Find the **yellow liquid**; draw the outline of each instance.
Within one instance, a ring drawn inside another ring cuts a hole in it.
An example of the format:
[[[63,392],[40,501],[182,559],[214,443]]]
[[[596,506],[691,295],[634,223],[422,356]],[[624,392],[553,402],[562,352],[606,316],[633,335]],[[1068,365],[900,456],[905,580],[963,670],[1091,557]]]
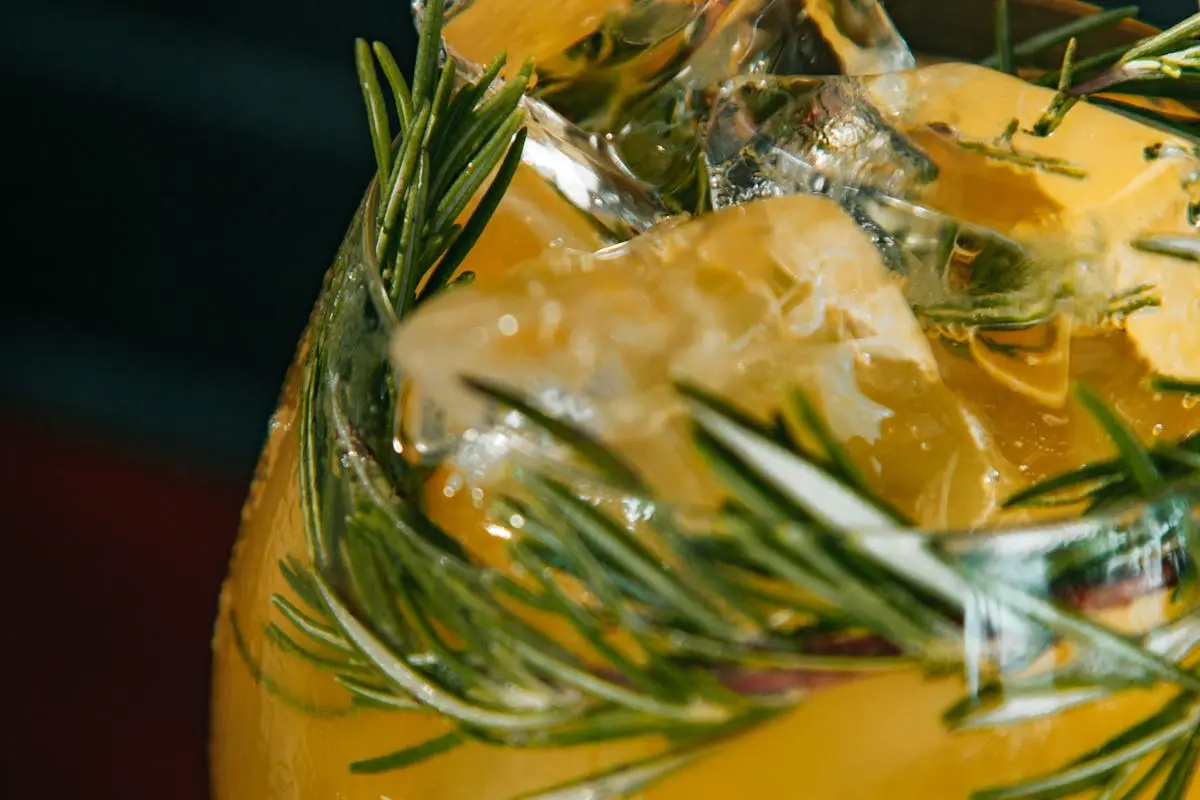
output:
[[[263,626],[279,617],[269,604],[272,593],[289,593],[277,567],[280,559],[305,553],[297,468],[297,369],[288,380],[244,513],[241,536],[221,599],[216,631],[212,760],[216,800],[283,800],[287,798],[361,800],[505,800],[662,749],[660,742],[649,739],[563,750],[520,750],[469,745],[411,768],[374,775],[351,774],[349,763],[388,753],[447,732],[451,727],[431,714],[350,709],[346,692],[325,674],[268,643]],[[967,797],[972,790],[1013,782],[1058,768],[1157,710],[1170,695],[1169,689],[1135,690],[1049,718],[997,730],[949,733],[939,714],[967,691],[961,676],[930,678],[912,670],[857,678],[815,689],[795,711],[724,745],[696,763],[635,795],[646,800],[727,800],[731,798],[818,800],[841,798],[936,800]],[[1057,413],[1065,422],[1050,420],[1046,409],[997,384],[966,361],[947,355],[940,365],[950,385],[975,401],[990,426],[1001,432],[1006,455],[1037,478],[1096,453],[1107,454],[1103,437],[1071,406]],[[467,265],[482,280],[542,251],[551,240],[586,249],[600,244],[585,223],[532,175],[524,170]],[[1157,397],[1140,388],[1144,369],[1120,336],[1078,341],[1072,362],[1081,375],[1135,422],[1143,436],[1177,436],[1197,428],[1196,413],[1176,398]],[[485,557],[502,558],[499,542],[489,538],[480,513],[461,495],[450,500],[431,492],[431,516]],[[1161,591],[1104,614],[1113,626],[1145,628],[1168,618],[1169,603]],[[1186,797],[1200,800],[1200,787]]]
[[[347,693],[324,673],[267,642],[263,626],[279,619],[269,600],[273,593],[290,594],[277,565],[282,558],[304,556],[303,522],[299,502],[297,412],[299,371],[294,369],[283,394],[244,514],[241,535],[221,598],[214,643],[212,783],[218,800],[506,800],[662,750],[662,743],[649,739],[562,750],[520,750],[471,744],[410,768],[374,775],[351,774],[349,764],[423,742],[452,729],[434,715],[350,708]],[[931,678],[914,670],[854,678],[815,689],[795,710],[718,748],[705,758],[635,795],[645,800],[959,800],[984,787],[1008,784],[1056,770],[1159,709],[1171,689],[1134,690],[1042,720],[999,729],[950,733],[940,713],[968,692],[961,674]],[[938,366],[947,384],[973,405],[1006,460],[1029,482],[1112,453],[1107,438],[1074,402],[1055,410],[1003,387],[973,364],[937,346]],[[553,67],[566,49],[598,30],[608,13],[627,11],[631,0],[562,0],[538,4],[536,13],[513,12],[513,5],[534,0],[479,0],[449,23],[445,37],[458,53],[480,64],[505,49],[512,67],[528,58]],[[466,265],[481,281],[541,252],[552,240],[587,250],[600,245],[593,230],[524,168]],[[1124,336],[1113,334],[1074,341],[1070,352],[1071,376],[1087,383],[1132,422],[1143,440],[1179,438],[1200,428],[1199,412],[1176,396],[1158,396],[1143,388],[1147,370]],[[487,533],[482,514],[464,494],[446,499],[434,481],[429,497],[431,516],[488,562],[504,563],[503,542]],[[1167,594],[1158,591],[1102,615],[1113,627],[1143,630],[1171,617]],[[974,183],[945,203],[964,209],[975,199],[987,200],[986,212],[1030,212],[1029,203],[1006,186],[983,191]],[[910,481],[928,481],[940,458],[934,453],[914,460]],[[991,103],[989,91],[966,95],[977,106]],[[1185,797],[1200,800],[1200,784]],[[1012,220],[980,219],[1003,226]]]
[[[337,798],[341,800],[503,800],[657,750],[659,744],[649,741],[557,751],[519,751],[470,745],[416,767],[378,775],[351,775],[348,764],[418,743],[448,731],[450,727],[432,715],[347,709],[347,693],[314,668],[268,644],[262,627],[273,618],[270,594],[287,591],[277,560],[305,551],[297,475],[296,382],[294,374],[283,397],[243,519],[242,533],[222,596],[214,646],[216,652],[212,757],[216,800],[283,800],[287,798]],[[842,798],[935,800],[964,798],[978,788],[1015,781],[1058,768],[1155,711],[1171,694],[1170,690],[1133,691],[1047,719],[995,731],[948,733],[938,715],[965,693],[960,676],[931,679],[914,672],[901,672],[819,688],[794,713],[721,747],[709,757],[636,795],[647,800],[726,800],[733,798],[819,800]],[[1134,618],[1141,627],[1165,618],[1167,602],[1161,594],[1144,597],[1131,609],[1112,614],[1114,624]],[[460,527],[478,517],[464,508],[436,511],[444,523],[460,522],[454,532],[475,542],[488,535],[479,525]],[[318,708],[301,710],[268,690],[266,683]],[[239,656],[233,621],[247,653]],[[1193,787],[1187,798],[1200,798],[1200,789]],[[262,671],[255,676],[246,659]]]

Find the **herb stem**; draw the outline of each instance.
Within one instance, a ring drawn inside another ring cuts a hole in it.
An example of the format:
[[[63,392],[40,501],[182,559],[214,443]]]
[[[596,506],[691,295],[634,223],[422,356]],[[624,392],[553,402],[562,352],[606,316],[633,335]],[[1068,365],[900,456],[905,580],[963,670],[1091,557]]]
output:
[[[355,41],[355,61],[367,111],[374,151],[379,175],[389,175],[391,171],[391,136],[387,110],[379,84],[375,61],[370,47],[366,41],[360,38]]]
[[[994,19],[994,24],[996,44],[996,52],[992,57],[998,70],[1005,73],[1015,75],[1015,55],[1012,42],[1009,0],[995,0]]]
[[[1130,5],[1080,17],[1064,24],[1038,33],[1012,46],[1011,52],[1015,60],[1026,60],[1045,50],[1097,29],[1122,22],[1137,15],[1139,8],[1135,5]],[[984,66],[1004,70],[1001,61],[1001,55],[999,51],[978,62]],[[1118,51],[1123,54],[1128,48],[1123,47]]]
[[[402,72],[391,51],[384,43],[376,41],[372,45],[372,49],[393,91],[393,97],[402,130],[410,124],[413,112],[411,93]]]

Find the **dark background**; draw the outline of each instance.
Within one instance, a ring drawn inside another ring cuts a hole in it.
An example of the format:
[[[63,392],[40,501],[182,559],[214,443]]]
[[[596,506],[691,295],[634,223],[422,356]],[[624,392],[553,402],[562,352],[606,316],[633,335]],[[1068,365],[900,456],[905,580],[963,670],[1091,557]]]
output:
[[[407,61],[415,42],[406,0],[201,0],[0,0],[0,184],[6,201],[0,226],[0,540],[9,544],[0,563],[0,605],[5,623],[0,652],[8,687],[0,714],[0,798],[119,798],[123,800],[204,800],[209,644],[219,584],[237,528],[239,509],[279,386],[328,265],[374,166],[352,60],[353,36],[384,39]]]
[[[207,0],[193,4],[156,0],[5,0],[0,15],[0,70],[8,113],[3,185],[17,214],[6,212],[5,282],[0,301],[0,396],[50,423],[77,424],[174,460],[182,456],[234,477],[248,476],[270,407],[320,281],[371,171],[371,152],[352,62],[354,35],[385,39],[404,54],[415,41],[404,0]]]
[[[371,152],[351,58],[353,36],[385,39],[406,59],[415,43],[405,0],[210,0],[194,3],[146,0],[1,0],[0,5],[0,183],[9,207],[0,217],[0,510],[0,535],[13,544],[0,566],[11,715],[6,714],[0,797],[203,798],[208,638],[218,584],[236,528],[238,509],[281,380],[326,268],[372,170]],[[1143,2],[1143,17],[1163,26],[1197,9],[1194,0]]]

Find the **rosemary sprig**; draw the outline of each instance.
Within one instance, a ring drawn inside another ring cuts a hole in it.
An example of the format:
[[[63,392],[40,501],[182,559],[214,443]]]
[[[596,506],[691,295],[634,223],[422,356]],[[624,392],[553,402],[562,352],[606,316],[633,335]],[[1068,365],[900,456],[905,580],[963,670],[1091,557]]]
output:
[[[1074,48],[1069,48],[1062,67],[1055,76],[1044,76],[1044,81],[1057,80],[1058,90],[1050,105],[1032,131],[1039,135],[1048,135],[1056,129],[1076,102],[1091,95],[1116,90],[1147,95],[1179,95],[1194,99],[1195,93],[1189,87],[1192,79],[1200,76],[1200,44],[1195,40],[1200,31],[1200,14],[1196,14],[1165,31],[1142,40],[1131,46],[1101,54],[1079,64],[1073,64]],[[1137,113],[1168,129],[1179,129],[1177,122],[1166,115],[1148,109],[1138,109]],[[1101,68],[1098,73],[1087,74],[1094,67]],[[1086,73],[1088,78],[1076,80]],[[1184,134],[1195,133],[1182,129]]]
[[[1070,796],[1091,787],[1100,787],[1099,797],[1139,798],[1152,787],[1154,776],[1169,768],[1169,774],[1157,798],[1184,798],[1194,775],[1200,708],[1200,692],[1187,681],[1179,681],[1187,690],[1156,713],[1064,770],[1012,786],[986,790],[975,795],[978,800],[1008,800]],[[1076,396],[1111,438],[1119,456],[1112,461],[1091,465],[1047,480],[1010,498],[1008,505],[1031,505],[1069,490],[1071,503],[1087,503],[1094,512],[1136,498],[1161,497],[1168,481],[1200,489],[1200,457],[1192,461],[1193,447],[1200,452],[1200,436],[1194,436],[1177,443],[1146,448],[1113,411],[1085,387],[1077,387]],[[1143,543],[1133,543],[1137,560],[1162,559],[1172,537],[1175,548],[1185,554],[1185,566],[1176,566],[1176,571],[1195,570],[1194,555],[1196,545],[1189,504],[1171,514],[1175,520],[1166,539],[1158,529]],[[1196,643],[1189,640],[1187,646],[1164,664],[1185,659]],[[1187,384],[1158,380],[1161,389],[1189,388]],[[1111,570],[1112,552],[1098,554]],[[1116,795],[1132,775],[1143,775]],[[1109,694],[1091,690],[1095,698]],[[1150,652],[1155,645],[1142,644]]]
[[[1152,387],[1159,391],[1172,392],[1180,392],[1200,396],[1200,381],[1191,381],[1169,378],[1157,377],[1151,380]]]
[[[366,104],[377,167],[378,219],[369,221],[380,226],[374,251],[396,320],[409,311],[422,299],[446,287],[491,218],[515,174],[524,144],[522,98],[533,68],[529,63],[502,88],[497,81],[505,60],[500,56],[476,81],[455,89],[456,61],[448,57],[438,69],[445,0],[432,0],[427,7],[420,36],[411,92],[386,44],[356,42],[356,63]],[[399,122],[399,134],[393,142],[387,102],[377,77],[381,69],[388,83]],[[492,183],[465,224],[455,222],[493,172]]]
[[[1131,243],[1134,248],[1146,252],[1169,256],[1183,260],[1200,263],[1200,236],[1165,235],[1143,237],[1135,240]]]
[[[1200,32],[1200,14],[1195,14],[1165,31],[1142,40],[1132,47],[1109,69],[1072,90],[1078,94],[1092,94],[1131,81],[1145,80],[1158,77],[1177,79],[1200,65],[1200,48],[1194,40]]]
[[[407,766],[474,739],[500,746],[526,746],[533,731],[540,746],[564,746],[664,731],[711,744],[803,699],[789,692],[756,698],[732,692],[715,679],[717,665],[746,669],[781,656],[818,669],[824,654],[804,644],[818,634],[878,638],[915,657],[932,672],[961,661],[964,636],[954,613],[963,609],[958,581],[1051,636],[1026,636],[1026,663],[1061,636],[1099,657],[1069,683],[1072,704],[1093,702],[1116,690],[1166,681],[1181,686],[1190,704],[1200,678],[1181,670],[1148,642],[1132,641],[1070,611],[945,556],[923,536],[908,536],[895,526],[906,524],[872,494],[809,403],[797,398],[802,432],[757,420],[693,387],[682,387],[695,407],[697,444],[730,491],[731,505],[705,530],[677,536],[668,509],[657,510],[634,541],[615,520],[565,485],[532,473],[521,481],[528,499],[514,499],[506,513],[516,531],[513,554],[538,580],[497,601],[495,572],[450,558],[396,517],[379,516],[389,500],[375,496],[363,522],[351,525],[346,543],[368,536],[344,563],[350,586],[376,566],[400,610],[399,633],[389,638],[372,631],[380,626],[377,604],[362,596],[351,604],[318,572],[288,568],[299,597],[319,604],[303,611],[281,598],[275,602],[296,629],[343,655],[330,660],[298,647],[287,651],[337,675],[343,684],[378,705],[429,709],[458,724],[457,730],[414,747],[356,763],[356,771]],[[771,599],[760,609],[738,607],[763,600],[721,591],[730,581],[692,585],[678,566],[702,560],[712,542],[726,542],[722,570],[742,583],[767,580],[770,599],[798,592],[827,602],[842,615],[784,631],[746,624],[781,610]],[[1176,714],[1160,724],[1154,716],[1139,738],[1034,783],[983,793],[981,797],[1043,797],[1047,787],[1091,787],[1132,761],[1178,742],[1194,723]],[[597,440],[571,424],[546,416],[519,392],[475,380],[471,385],[560,441],[603,476],[622,460]],[[568,653],[523,619],[521,603],[567,618],[591,645],[589,654]],[[646,764],[685,766],[667,755],[575,781],[534,798],[577,787],[628,786],[624,777],[643,776]],[[1153,486],[1151,468],[1118,424],[1111,425],[1139,491]],[[632,658],[614,645],[608,614],[635,637],[638,653]],[[604,602],[597,608],[562,589],[567,574]],[[876,657],[842,658],[836,670],[872,671]],[[370,483],[366,454],[356,454],[363,487]],[[425,621],[434,618],[462,644],[454,645]],[[796,444],[801,440],[817,442],[823,452],[809,452]],[[1005,621],[1006,639],[1021,628]],[[629,485],[646,485],[635,472]]]
[[[1200,456],[1200,433],[1173,443],[1145,447],[1111,409],[1083,386],[1075,390],[1080,401],[1106,432],[1118,450],[1119,456],[1111,460],[1092,464],[1046,479],[1011,496],[1004,502],[1007,507],[1032,507],[1040,505],[1086,505],[1090,511],[1098,511],[1135,498],[1160,495],[1166,486],[1191,481],[1200,482],[1200,466],[1195,457]],[[1199,387],[1187,382],[1158,378],[1151,383],[1159,391],[1191,392]]]
[[[972,140],[959,136],[954,139],[957,146],[964,150],[980,153],[988,158],[1026,168],[1080,180],[1087,178],[1089,173],[1065,159],[1047,157],[1031,152],[1023,152],[1014,146],[1012,139],[1020,122],[1014,118],[1011,125],[999,139],[989,141]],[[1066,59],[1069,63],[1075,50],[1076,40],[1072,39],[1068,46]],[[1070,75],[1069,70],[1063,75]]]
[[[1068,111],[1078,102],[1079,98],[1070,94],[1070,90],[1075,68],[1074,59],[1077,46],[1077,39],[1072,38],[1069,42],[1064,55],[1056,94],[1050,104],[1032,128],[1032,134],[1039,136],[1048,136],[1060,125]]]
[[[457,748],[467,742],[462,732],[454,731],[449,733],[430,739],[416,745],[382,756],[352,763],[349,768],[352,773],[365,774],[391,771],[405,768],[438,756]]]
[[[860,479],[809,481],[815,463],[836,471],[846,457],[837,452],[818,457],[797,448],[794,437],[736,411],[726,414],[720,403],[706,402],[704,424],[742,451],[707,450],[719,475],[736,476],[733,495],[746,503],[726,524],[727,535],[738,543],[728,568],[762,571],[782,582],[825,598],[848,614],[849,630],[864,627],[906,649],[915,648],[940,669],[961,636],[913,585],[911,558],[896,572],[895,560],[863,548],[835,522],[859,517],[878,519]],[[558,653],[533,631],[524,630],[516,619],[463,584],[474,601],[466,615],[479,615],[478,621],[462,620],[454,626],[486,624],[490,638],[513,636],[510,654],[524,663],[516,672],[539,675],[541,703],[559,709],[540,714],[500,710],[467,702],[471,684],[440,683],[430,668],[457,657],[470,658],[469,650],[454,654],[440,645],[441,656],[423,650],[399,659],[363,626],[318,575],[307,580],[316,586],[327,617],[341,629],[337,643],[350,643],[379,670],[374,679],[390,687],[384,697],[410,698],[464,724],[476,736],[479,728],[500,741],[510,741],[513,730],[546,729],[552,740],[589,729],[577,727],[605,703],[615,703],[642,716],[641,730],[667,719],[702,734],[716,722],[749,714],[736,704],[708,705],[714,697],[702,675],[683,668],[693,655],[680,654],[672,635],[642,642],[654,667],[643,673],[634,663],[607,656],[608,668],[627,670],[630,686],[644,686],[642,691],[627,690],[598,677],[595,667],[571,666],[571,657]],[[530,482],[536,504],[546,504],[546,516],[526,505],[521,529],[534,534],[538,523],[548,532],[538,538],[577,578],[586,579],[609,610],[625,609],[627,621],[640,630],[691,630],[701,618],[688,610],[692,601],[671,601],[671,572],[660,573],[635,553],[625,557],[585,530],[591,525],[608,527],[603,514],[572,498],[566,487]],[[1127,669],[1148,670],[1145,680],[1167,679],[1189,687],[1194,680],[1142,648],[1020,591],[978,580],[972,584],[999,602],[1123,662],[1117,681],[1129,681]],[[558,421],[550,432],[595,464],[611,463],[616,456],[596,457],[594,439]],[[710,630],[714,643],[723,643],[736,664],[750,655],[733,619]],[[604,643],[606,635],[590,610],[573,607],[560,592],[556,602],[594,642]],[[436,757],[450,742],[434,741],[393,758],[402,764],[424,752]],[[514,392],[488,389],[492,398],[526,412],[533,407]],[[420,626],[419,604],[403,600],[409,625]],[[832,488],[843,497],[819,509],[811,506],[817,496],[829,500]],[[810,429],[827,450],[831,448],[819,422]],[[420,559],[409,570],[438,570],[433,561]],[[424,585],[426,593],[436,593],[444,575]],[[687,545],[675,537],[667,543],[666,553]],[[477,588],[483,581],[469,571],[461,576]],[[656,608],[649,619],[633,608]],[[1092,679],[1107,687],[1111,679],[1101,674]],[[366,764],[388,765],[390,756]],[[689,389],[689,396],[703,401],[702,393]],[[345,670],[324,660],[318,666]],[[433,638],[427,629],[419,636],[427,642]],[[696,698],[682,705],[670,698]],[[546,681],[558,682],[562,688],[546,688]],[[554,585],[543,582],[540,597]],[[475,639],[469,631],[459,630],[464,639]],[[593,698],[571,697],[567,689]],[[323,634],[331,626],[317,620]],[[558,726],[570,726],[561,734],[553,734]],[[493,693],[489,703],[505,702]],[[546,576],[548,560],[537,571]],[[772,464],[764,474],[757,464]],[[815,420],[810,407],[802,416]],[[620,575],[633,584],[617,583]],[[699,444],[707,440],[701,428]]]

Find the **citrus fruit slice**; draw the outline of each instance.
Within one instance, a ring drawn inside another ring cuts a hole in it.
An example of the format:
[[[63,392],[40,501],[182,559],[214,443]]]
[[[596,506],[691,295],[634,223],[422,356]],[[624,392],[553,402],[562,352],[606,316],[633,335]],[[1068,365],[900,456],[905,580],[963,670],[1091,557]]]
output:
[[[1073,318],[1061,313],[1050,323],[1017,330],[991,330],[976,328],[969,332],[969,352],[979,366],[1002,385],[1051,408],[1061,408],[1066,404],[1070,390],[1070,353]]]

